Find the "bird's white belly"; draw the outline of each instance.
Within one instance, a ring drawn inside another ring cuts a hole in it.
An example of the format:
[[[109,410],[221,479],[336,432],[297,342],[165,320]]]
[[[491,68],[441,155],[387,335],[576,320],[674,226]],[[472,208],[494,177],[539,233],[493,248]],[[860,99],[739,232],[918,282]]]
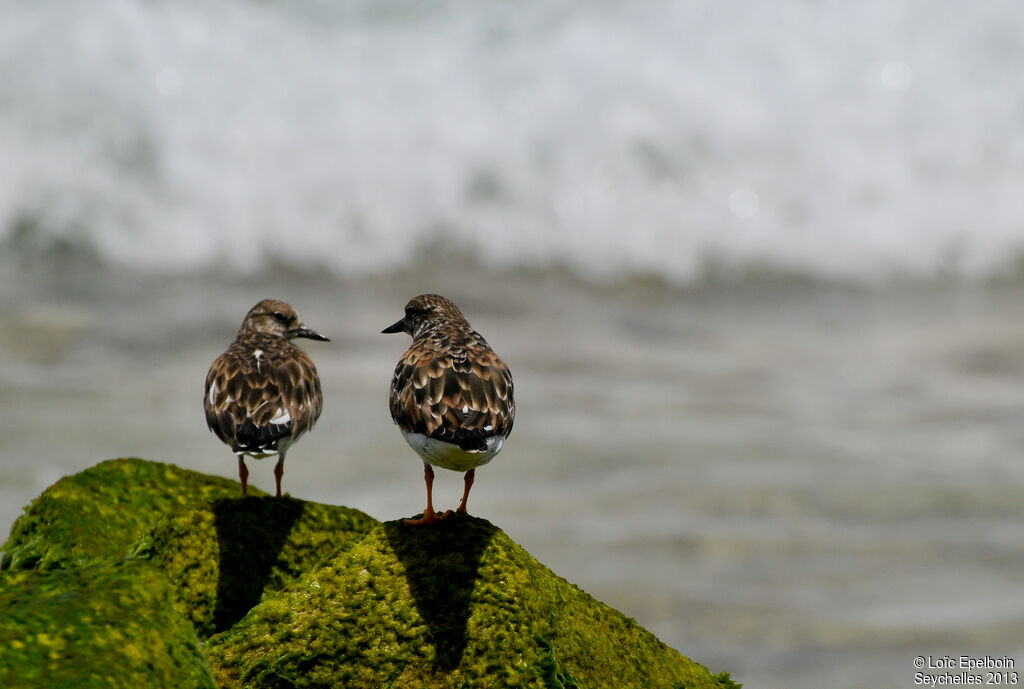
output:
[[[455,471],[465,472],[488,463],[502,449],[504,437],[499,435],[488,438],[486,442],[486,449],[479,451],[467,451],[454,444],[436,439],[420,433],[409,433],[402,430],[403,436],[409,445],[419,454],[423,461],[435,466]]]

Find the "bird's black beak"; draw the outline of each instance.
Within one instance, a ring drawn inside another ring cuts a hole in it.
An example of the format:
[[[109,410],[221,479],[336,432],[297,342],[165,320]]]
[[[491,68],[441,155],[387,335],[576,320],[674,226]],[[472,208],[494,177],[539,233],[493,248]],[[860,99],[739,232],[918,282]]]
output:
[[[287,334],[289,338],[305,338],[322,341],[331,341],[327,337],[302,324],[299,325],[299,326],[288,331]]]
[[[390,326],[386,328],[381,331],[382,334],[389,334],[403,332],[406,330],[405,323],[405,319],[403,318]]]

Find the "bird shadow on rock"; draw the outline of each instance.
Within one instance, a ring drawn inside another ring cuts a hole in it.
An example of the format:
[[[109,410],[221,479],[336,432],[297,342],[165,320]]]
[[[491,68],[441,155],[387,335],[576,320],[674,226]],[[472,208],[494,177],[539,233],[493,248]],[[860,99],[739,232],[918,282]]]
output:
[[[249,497],[220,499],[213,502],[214,520],[219,549],[219,573],[213,621],[215,633],[227,629],[247,614],[259,601],[275,573],[274,568],[296,522],[304,512],[305,502],[293,498]]]
[[[467,627],[471,611],[472,594],[479,576],[481,559],[498,529],[488,521],[467,516],[454,515],[428,526],[407,526],[398,521],[387,522],[384,527],[390,546],[404,566],[407,582],[419,615],[426,625],[435,651],[434,670],[447,673],[458,667],[468,642]]]

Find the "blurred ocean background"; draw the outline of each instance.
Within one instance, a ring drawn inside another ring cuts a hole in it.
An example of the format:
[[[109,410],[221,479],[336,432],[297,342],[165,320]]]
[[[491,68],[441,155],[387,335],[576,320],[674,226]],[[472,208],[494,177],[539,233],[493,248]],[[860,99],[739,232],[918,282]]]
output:
[[[421,464],[391,424],[385,399],[391,371],[409,338],[379,335],[417,292],[438,291],[454,299],[513,369],[519,410],[514,432],[500,457],[478,474],[469,511],[493,521],[558,573],[637,620],[683,653],[753,688],[912,686],[916,655],[1007,655],[1024,664],[1024,78],[1024,5],[1017,2],[600,2],[494,3],[359,1],[6,0],[0,34],[0,533],[45,486],[108,457],[139,456],[236,478],[232,455],[205,428],[200,400],[206,368],[231,340],[246,310],[262,297],[283,297],[333,342],[304,344],[320,368],[326,400],[321,425],[290,452],[283,487],[295,497],[351,505],[383,520],[416,514],[424,500]],[[456,505],[461,477],[443,471],[435,488],[438,506]],[[254,484],[272,488],[272,464],[250,462]]]

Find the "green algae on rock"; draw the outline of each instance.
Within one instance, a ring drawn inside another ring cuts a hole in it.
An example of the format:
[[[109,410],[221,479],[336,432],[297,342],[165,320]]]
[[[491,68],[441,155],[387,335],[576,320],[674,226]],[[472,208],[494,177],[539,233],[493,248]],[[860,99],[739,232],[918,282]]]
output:
[[[375,527],[378,521],[358,510],[286,498],[264,497],[219,498],[169,516],[158,523],[152,534],[143,538],[133,551],[134,556],[148,557],[162,569],[175,586],[177,610],[193,623],[201,639],[228,628],[247,613],[265,594],[282,588],[346,541]]]
[[[221,687],[401,687],[405,688],[492,687],[644,687],[730,687],[727,675],[717,676],[668,647],[637,624],[551,572],[489,522],[471,517],[454,517],[427,528],[413,528],[391,521],[352,541],[278,593],[267,597],[233,628],[211,638],[206,645],[211,668]]]
[[[132,458],[108,460],[77,474],[62,478],[35,500],[15,523],[6,543],[0,569],[47,569],[75,567],[125,556],[133,543],[147,532],[157,520],[177,510],[211,499],[240,496],[240,487],[237,482],[183,469],[173,465]]]
[[[357,510],[285,498],[241,497],[238,482],[138,459],[111,460],[58,482],[37,498],[16,523],[6,544],[0,574],[0,677],[1,686],[347,687],[596,689],[601,687],[736,688],[726,674],[716,676],[667,646],[637,624],[552,573],[486,520],[455,516],[428,528],[405,527],[399,522],[380,523]]]
[[[121,561],[67,570],[0,572],[0,685],[5,688],[74,687],[78,689],[111,689],[147,687],[174,687],[208,689],[216,687],[192,627],[171,606],[171,588],[163,574],[151,564],[138,561]]]

